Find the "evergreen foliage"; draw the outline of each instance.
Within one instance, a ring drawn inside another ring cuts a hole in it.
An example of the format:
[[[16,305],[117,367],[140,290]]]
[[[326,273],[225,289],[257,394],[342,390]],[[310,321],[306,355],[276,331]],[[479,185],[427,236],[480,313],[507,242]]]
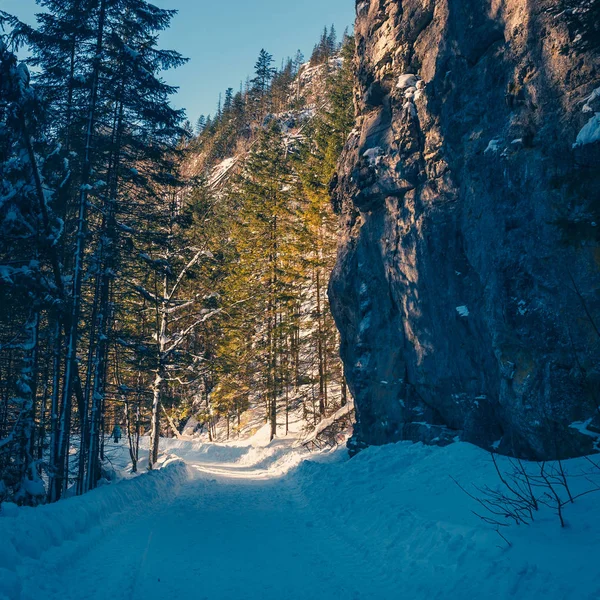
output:
[[[313,66],[327,63],[332,57],[340,51],[341,46],[338,42],[337,35],[334,25],[329,29],[325,27],[320,40],[318,44],[316,44],[311,55],[310,64]]]
[[[350,39],[346,40],[344,60],[328,62],[340,53],[334,29],[326,30],[320,45],[327,67],[304,65],[301,53],[275,69],[271,54],[261,49],[253,76],[237,91],[225,89],[214,116],[201,116],[194,127],[169,101],[175,90],[164,82],[160,73],[186,62],[178,53],[158,48],[156,39],[176,14],[140,0],[37,0],[44,11],[33,28],[2,12],[0,20],[10,33],[0,39],[0,321],[0,499],[32,505],[90,491],[107,474],[104,441],[116,423],[124,429],[135,471],[138,465],[141,435],[150,435],[149,469],[157,462],[160,435],[179,435],[183,422],[193,415],[211,437],[220,418],[234,434],[248,408],[262,407],[273,436],[295,406],[303,405],[305,417],[315,422],[345,401],[345,388],[337,351],[338,338],[327,304],[326,289],[335,251],[336,223],[328,200],[328,183],[352,121]],[[14,56],[23,43],[31,49],[30,70]]]
[[[15,165],[21,164],[22,189],[20,214],[14,213],[21,229],[31,223],[40,246],[28,245],[36,265],[48,265],[53,288],[43,304],[33,303],[33,312],[25,316],[19,335],[28,335],[34,350],[21,353],[34,386],[19,384],[13,373],[15,354],[4,345],[0,346],[2,379],[7,382],[0,426],[0,438],[15,440],[27,418],[39,423],[39,431],[28,428],[29,457],[35,448],[39,459],[29,468],[29,480],[42,476],[49,481],[47,500],[58,500],[73,483],[79,494],[94,487],[102,476],[103,434],[114,377],[112,364],[116,323],[130,317],[122,312],[125,303],[118,301],[129,284],[127,277],[131,246],[135,247],[135,219],[141,205],[151,215],[158,205],[158,191],[174,177],[178,141],[185,132],[180,126],[184,113],[170,107],[169,98],[175,90],[161,81],[160,72],[186,62],[178,53],[157,48],[157,33],[167,28],[175,13],[140,0],[69,0],[65,2],[39,0],[48,12],[38,15],[38,27],[29,27],[4,14],[2,19],[13,27],[9,39],[15,46],[27,42],[32,52],[33,88],[26,67],[19,65],[3,44],[3,64],[11,78],[1,78],[15,93],[3,94],[3,181],[10,181]],[[11,314],[22,306],[13,279],[3,278],[7,310],[2,316],[2,327],[13,327]],[[23,504],[40,501],[33,493],[23,494],[13,481],[6,492]],[[2,272],[14,261],[15,251],[11,247],[3,257]],[[78,432],[76,464],[71,459],[74,430]],[[31,399],[18,398],[18,388],[30,390]],[[41,339],[50,344],[44,353]],[[47,172],[55,162],[54,174]]]
[[[346,402],[346,391],[338,354],[338,335],[327,303],[328,278],[335,262],[337,221],[330,204],[329,187],[341,150],[354,124],[352,93],[353,81],[353,39],[347,37],[333,68],[317,65],[317,70],[302,78],[301,58],[286,61],[271,81],[261,113],[243,108],[252,102],[252,88],[248,90],[233,130],[226,114],[195,140],[196,151],[208,176],[195,190],[190,204],[194,222],[192,229],[209,236],[209,247],[219,259],[205,275],[215,283],[222,312],[211,325],[210,363],[214,366],[194,413],[212,436],[216,419],[225,418],[229,427],[239,427],[241,414],[247,407],[262,407],[273,437],[277,425],[287,424],[290,409],[301,403],[306,418],[315,422]],[[327,32],[327,38],[334,39],[336,33]],[[227,144],[218,146],[226,136]]]

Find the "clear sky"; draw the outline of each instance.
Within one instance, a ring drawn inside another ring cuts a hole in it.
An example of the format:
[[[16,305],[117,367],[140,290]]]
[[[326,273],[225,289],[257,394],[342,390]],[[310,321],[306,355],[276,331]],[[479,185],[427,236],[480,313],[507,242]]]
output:
[[[195,121],[199,115],[215,112],[219,94],[228,87],[236,89],[252,70],[259,52],[262,47],[274,55],[278,67],[284,57],[294,56],[298,49],[309,56],[325,25],[335,24],[340,36],[346,26],[353,26],[355,0],[154,0],[158,6],[180,10],[170,29],[161,38],[161,47],[177,50],[191,59],[187,65],[167,75],[167,82],[180,87],[180,92],[173,102],[177,107],[186,107],[190,120]],[[0,0],[0,9],[16,15],[26,22],[32,22],[37,7],[34,0]]]

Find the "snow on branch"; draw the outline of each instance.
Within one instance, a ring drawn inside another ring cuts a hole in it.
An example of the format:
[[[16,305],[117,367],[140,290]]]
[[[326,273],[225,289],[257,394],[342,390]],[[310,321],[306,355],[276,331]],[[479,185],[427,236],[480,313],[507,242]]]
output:
[[[134,282],[130,282],[133,288],[145,299],[152,302],[164,303],[165,299],[149,291],[145,287],[138,283]]]
[[[207,312],[185,329],[174,334],[171,339],[174,340],[170,348],[166,349],[165,354],[166,356],[178,348],[188,335],[195,330],[195,328],[209,320],[211,318],[222,312],[222,309],[216,309]]]
[[[198,250],[194,256],[181,271],[168,297],[169,302],[173,298],[184,277],[188,270],[192,268],[199,260],[202,256],[212,259],[214,258],[213,254],[207,250]]]

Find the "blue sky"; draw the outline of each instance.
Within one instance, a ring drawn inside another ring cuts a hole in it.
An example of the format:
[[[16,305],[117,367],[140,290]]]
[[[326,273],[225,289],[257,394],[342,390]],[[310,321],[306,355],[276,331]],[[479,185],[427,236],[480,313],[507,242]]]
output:
[[[167,75],[167,81],[181,88],[174,105],[187,108],[189,119],[195,121],[200,114],[214,113],[219,93],[230,87],[237,89],[241,81],[252,72],[257,55],[262,47],[274,55],[278,66],[285,57],[294,55],[299,48],[308,56],[325,26],[334,23],[340,35],[346,26],[352,26],[355,0],[154,0],[160,7],[179,9],[171,29],[162,36],[162,47],[177,50],[191,59],[187,65]],[[0,9],[14,14],[31,23],[37,8],[34,0],[0,0]]]

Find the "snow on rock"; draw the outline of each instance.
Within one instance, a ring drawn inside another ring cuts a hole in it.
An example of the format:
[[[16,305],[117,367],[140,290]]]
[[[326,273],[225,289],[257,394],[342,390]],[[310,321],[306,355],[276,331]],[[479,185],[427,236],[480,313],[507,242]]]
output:
[[[579,421],[574,422],[570,424],[570,428],[577,430],[581,434],[595,439],[594,446],[596,450],[600,451],[600,432],[589,428],[592,423],[593,419],[589,419],[583,422]]]
[[[209,185],[216,185],[229,171],[235,164],[237,160],[235,157],[231,157],[225,159],[215,166],[212,171],[209,178]]]
[[[592,103],[596,100],[600,100],[600,86],[592,91],[590,95],[583,100],[584,104],[582,108],[582,112],[593,112]]]
[[[460,317],[464,317],[464,318],[468,317],[470,313],[467,306],[463,305],[461,306],[456,307],[456,311]]]
[[[359,2],[356,7],[356,11],[359,15],[366,9],[368,9],[369,5],[369,1],[366,1],[362,0],[364,1]]]
[[[497,153],[500,149],[501,140],[499,139],[492,139],[488,144],[488,145],[485,150],[484,153],[485,154],[493,152],[493,153]]]
[[[404,103],[403,108],[403,110],[407,112],[411,117],[416,117],[417,115],[417,111],[415,106],[413,102],[409,99]]]
[[[580,131],[573,147],[577,147],[598,142],[600,141],[600,113],[595,113]]]
[[[412,87],[416,87],[418,81],[418,77],[413,74],[401,74],[398,79],[396,87],[399,89],[404,89]]]
[[[379,147],[375,147],[367,150],[363,153],[363,157],[367,159],[369,165],[373,166],[377,165],[380,161],[383,153],[382,149]]]
[[[414,97],[415,93],[417,90],[418,89],[414,86],[409,86],[411,87],[406,88],[404,92],[405,99],[406,98],[410,98]]]

